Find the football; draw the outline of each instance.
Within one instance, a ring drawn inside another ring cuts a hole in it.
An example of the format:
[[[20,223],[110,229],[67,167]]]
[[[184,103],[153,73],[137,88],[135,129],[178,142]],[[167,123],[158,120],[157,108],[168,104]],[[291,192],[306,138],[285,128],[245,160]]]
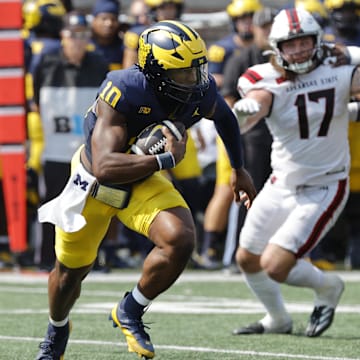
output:
[[[162,132],[162,127],[165,126],[170,130],[177,140],[181,140],[186,130],[184,124],[180,122],[172,122],[168,120],[165,120],[160,123],[154,123],[143,129],[137,137],[134,143],[131,147],[131,151],[136,154],[141,155],[154,155],[163,153],[165,151],[166,139]]]

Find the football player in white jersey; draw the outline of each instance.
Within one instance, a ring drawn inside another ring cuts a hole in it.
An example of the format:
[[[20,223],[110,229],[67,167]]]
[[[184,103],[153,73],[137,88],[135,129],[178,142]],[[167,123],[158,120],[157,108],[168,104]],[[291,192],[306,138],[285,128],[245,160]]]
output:
[[[275,17],[269,39],[273,52],[270,62],[250,67],[239,79],[238,88],[242,98],[233,106],[243,132],[264,117],[273,137],[271,160],[273,171],[267,182],[256,198],[247,216],[241,232],[236,258],[249,287],[265,307],[266,315],[256,323],[234,330],[234,334],[292,333],[292,319],[286,308],[280,292],[279,283],[312,289],[315,294],[314,308],[305,331],[305,336],[314,337],[321,335],[332,323],[335,310],[345,286],[339,275],[324,273],[303,258],[318,243],[335,222],[345,205],[349,193],[348,180],[349,165],[348,124],[349,114],[347,105],[352,94],[360,92],[360,69],[354,65],[334,66],[329,49],[321,42],[322,30],[310,13],[299,9],[284,9]]]

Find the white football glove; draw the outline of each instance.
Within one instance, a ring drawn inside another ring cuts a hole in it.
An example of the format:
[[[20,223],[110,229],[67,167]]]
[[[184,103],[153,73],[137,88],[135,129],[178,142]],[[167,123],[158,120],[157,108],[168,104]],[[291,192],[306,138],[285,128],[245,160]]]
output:
[[[261,106],[256,100],[249,98],[239,99],[234,105],[233,108],[233,112],[237,118],[240,128],[246,121],[247,117],[248,117],[255,114],[260,111]]]

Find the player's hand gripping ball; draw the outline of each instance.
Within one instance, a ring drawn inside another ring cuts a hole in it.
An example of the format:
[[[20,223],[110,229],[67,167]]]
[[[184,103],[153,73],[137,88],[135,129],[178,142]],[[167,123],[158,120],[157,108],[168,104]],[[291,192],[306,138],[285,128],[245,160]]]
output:
[[[154,123],[150,125],[140,132],[131,148],[132,152],[139,155],[155,155],[160,154],[165,152],[166,138],[162,132],[162,127],[166,126],[179,142],[181,140],[186,130],[184,124],[180,122],[172,122],[168,120],[165,120],[160,123]]]

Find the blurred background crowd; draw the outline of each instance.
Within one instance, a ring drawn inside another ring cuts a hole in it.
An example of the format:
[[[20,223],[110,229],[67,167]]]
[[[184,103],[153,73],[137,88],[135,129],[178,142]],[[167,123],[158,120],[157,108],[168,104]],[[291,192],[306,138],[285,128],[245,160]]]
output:
[[[0,268],[8,269],[14,266],[48,272],[54,264],[54,230],[51,224],[40,225],[37,221],[37,207],[60,193],[69,175],[71,155],[82,141],[82,120],[107,71],[132,67],[137,61],[138,38],[145,28],[157,21],[179,19],[195,28],[203,37],[208,48],[209,69],[227,103],[232,106],[240,97],[237,91],[237,79],[248,67],[269,60],[266,52],[269,48],[267,41],[273,18],[280,9],[286,7],[302,7],[312,13],[324,30],[324,41],[360,46],[360,0],[298,0],[294,1],[226,0],[27,0],[22,4],[25,77],[27,132],[27,250],[19,255],[10,251],[3,191],[0,183]],[[176,168],[163,174],[172,180],[190,206],[197,228],[197,246],[189,266],[193,268],[210,270],[221,269],[227,272],[237,272],[233,257],[237,244],[239,231],[246,215],[245,208],[234,204],[230,184],[230,164],[223,145],[218,137],[211,121],[204,119],[190,129],[186,157]],[[351,193],[347,206],[335,227],[309,256],[309,260],[322,269],[331,270],[339,268],[360,269],[360,160],[359,123],[350,123],[349,135],[352,159],[351,178]],[[114,219],[101,247],[94,271],[108,272],[117,268],[138,268],[152,247],[148,239],[132,232]],[[272,139],[263,121],[243,136],[244,142],[245,166],[253,177],[257,190],[261,188],[271,171],[270,154]]]

